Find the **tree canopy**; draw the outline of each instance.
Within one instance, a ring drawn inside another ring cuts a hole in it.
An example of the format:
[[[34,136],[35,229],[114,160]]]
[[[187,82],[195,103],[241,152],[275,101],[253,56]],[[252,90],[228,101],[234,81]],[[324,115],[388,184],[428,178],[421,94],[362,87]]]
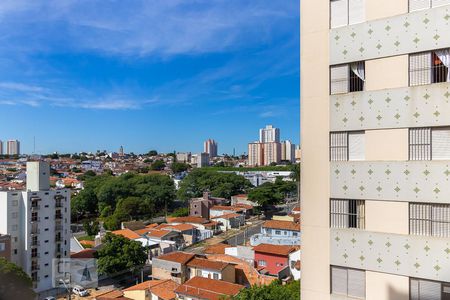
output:
[[[107,232],[103,240],[103,247],[96,252],[95,256],[98,260],[98,270],[99,274],[106,274],[110,275],[127,270],[132,270],[144,264],[147,258],[146,250],[145,249],[140,242],[130,240],[122,236],[115,235]]]
[[[252,186],[250,182],[242,176],[231,173],[224,173],[212,171],[201,168],[194,170],[185,177],[181,183],[177,194],[179,199],[186,200],[195,197],[201,197],[204,191],[209,191],[215,197],[230,198],[234,195],[247,192]]]
[[[169,206],[175,198],[175,187],[173,182],[168,176],[156,174],[144,175],[131,173],[127,173],[117,177],[105,175],[86,178],[85,189],[72,199],[72,214],[74,219],[88,215],[95,216],[101,215],[105,222],[105,226],[109,229],[117,229],[117,226],[110,226],[126,220],[149,218],[157,214],[161,207]]]
[[[163,170],[166,166],[163,160],[158,160],[154,161],[150,166],[151,171],[152,170],[159,171]]]
[[[32,282],[30,277],[19,267],[13,263],[9,262],[4,258],[0,258],[0,299],[22,299],[26,300],[30,299],[35,299],[35,294],[32,288]]]
[[[173,173],[180,173],[188,170],[189,169],[189,165],[185,163],[175,162],[171,164],[171,169]]]
[[[284,285],[281,284],[280,281],[275,281],[268,285],[255,285],[250,288],[244,289],[233,299],[238,300],[300,300],[300,281],[294,281]]]
[[[266,207],[272,205],[280,204],[286,197],[295,195],[297,190],[297,186],[295,182],[291,181],[284,181],[280,178],[277,178],[275,183],[267,182],[251,190],[248,194],[248,199],[257,203],[262,207]]]

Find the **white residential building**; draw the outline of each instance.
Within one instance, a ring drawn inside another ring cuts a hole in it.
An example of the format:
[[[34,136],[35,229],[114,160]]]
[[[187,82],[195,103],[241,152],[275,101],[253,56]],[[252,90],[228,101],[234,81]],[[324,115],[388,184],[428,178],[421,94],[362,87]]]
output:
[[[217,157],[218,149],[218,145],[216,141],[212,139],[209,139],[204,142],[204,152],[210,154],[208,155],[212,158]]]
[[[49,178],[50,170],[48,163],[35,161],[37,162],[27,162],[27,180],[26,191],[0,191],[0,233],[11,235],[11,260],[29,274],[33,281],[33,286],[37,292],[52,289],[52,258],[67,258],[70,254],[70,190],[50,190]]]
[[[17,140],[9,140],[7,141],[6,154],[9,155],[20,155],[20,142]]]
[[[271,125],[266,125],[266,127],[261,129],[260,130],[259,135],[260,133],[260,142],[263,143],[277,142],[278,144],[280,141],[280,132],[279,128],[275,128]]]
[[[295,157],[295,144],[293,144],[290,140],[286,140],[281,143],[281,160],[284,161],[295,162],[296,158]]]

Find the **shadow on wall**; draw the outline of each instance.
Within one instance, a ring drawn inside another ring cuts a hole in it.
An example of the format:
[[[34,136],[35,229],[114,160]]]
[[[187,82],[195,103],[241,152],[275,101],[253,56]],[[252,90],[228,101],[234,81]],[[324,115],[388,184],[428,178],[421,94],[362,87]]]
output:
[[[405,291],[403,290],[399,290],[390,285],[389,284],[388,291],[388,296],[387,300],[409,300],[409,293],[405,293]]]

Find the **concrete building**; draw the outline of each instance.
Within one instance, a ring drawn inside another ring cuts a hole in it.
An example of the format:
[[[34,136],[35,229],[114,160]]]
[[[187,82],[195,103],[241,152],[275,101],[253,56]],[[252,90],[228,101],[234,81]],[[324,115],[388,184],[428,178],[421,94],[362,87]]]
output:
[[[191,161],[191,153],[189,152],[179,152],[176,154],[176,158],[178,162],[186,163],[190,163]]]
[[[259,142],[262,143],[268,143],[275,142],[279,143],[280,141],[280,130],[279,128],[275,128],[271,125],[266,125],[266,127],[261,129],[260,129],[259,133],[260,137]]]
[[[4,234],[0,234],[0,256],[1,258],[5,258],[6,260],[11,261],[11,236],[9,235]]]
[[[204,258],[199,257],[195,257],[187,263],[188,271],[188,278],[192,278],[196,276],[218,280],[223,280],[228,282],[235,283],[235,265],[225,262],[211,260]]]
[[[296,158],[295,157],[295,144],[293,144],[290,140],[286,140],[281,143],[281,161],[284,161],[295,162]]]
[[[251,166],[263,166],[264,164],[264,144],[258,142],[248,143],[248,165]]]
[[[204,192],[202,197],[196,198],[192,198],[190,201],[190,216],[196,217],[200,217],[205,219],[209,219],[210,217],[210,209],[215,205],[221,205],[226,204],[227,200],[223,198],[212,197],[209,192]]]
[[[264,143],[263,147],[264,153],[264,165],[269,165],[273,163],[277,164],[281,162],[281,143],[277,142],[267,142],[269,143]]]
[[[0,155],[3,155],[4,154],[3,150],[4,152],[3,147],[3,141],[0,140]]]
[[[209,166],[209,159],[210,157],[208,153],[204,152],[203,152],[196,155],[195,156],[196,159],[191,162],[194,164],[196,164],[197,168],[200,168]]]
[[[218,149],[218,145],[216,141],[212,139],[209,139],[204,142],[204,152],[209,154],[209,157],[212,158],[217,157]]]
[[[450,50],[449,1],[409,0],[301,0],[301,124],[302,162],[301,172],[302,230],[301,298],[305,300],[336,299],[450,299],[450,265],[448,261],[450,229],[450,187],[448,183],[450,152],[450,104],[446,101],[450,96]]]
[[[27,162],[27,180],[26,191],[0,191],[0,233],[11,235],[11,261],[21,267],[33,279],[33,286],[37,292],[52,289],[52,259],[57,258],[66,258],[70,256],[70,190],[50,190],[49,180],[50,170],[48,162],[34,162]]]
[[[6,150],[6,154],[9,155],[20,155],[20,142],[17,140],[8,140],[7,143]]]

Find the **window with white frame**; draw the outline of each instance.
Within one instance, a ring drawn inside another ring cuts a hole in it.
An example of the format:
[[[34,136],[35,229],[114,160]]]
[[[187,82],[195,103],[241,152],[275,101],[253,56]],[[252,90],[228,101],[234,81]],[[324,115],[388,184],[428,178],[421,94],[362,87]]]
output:
[[[410,86],[424,85],[427,84],[443,82],[450,82],[450,49],[446,48],[432,51],[410,54],[409,59],[409,78]]]
[[[340,295],[355,298],[361,299],[365,299],[366,282],[365,275],[365,271],[361,270],[346,268],[341,267],[331,266],[331,294]]]
[[[350,132],[330,132],[330,161],[356,161],[365,159],[365,131],[352,131]]]
[[[447,283],[443,283],[435,281],[427,280],[422,279],[410,278],[410,300],[443,300],[450,299],[450,285]]]
[[[259,266],[266,266],[266,261],[264,260],[259,260],[258,263]]]
[[[330,224],[331,228],[351,228],[364,229],[365,225],[365,200],[352,200],[334,199],[330,199]]]
[[[335,28],[349,25],[364,22],[366,18],[365,15],[365,0],[330,0],[330,28]]]
[[[440,237],[450,237],[450,204],[410,203],[409,206],[409,222],[410,234]]]
[[[355,62],[348,64],[330,66],[330,95],[339,94],[353,92],[363,91],[365,83],[365,64],[364,60],[359,62]]]
[[[428,127],[424,128],[409,128],[409,160],[450,160],[450,127],[435,127],[433,128]]]
[[[410,12],[419,10],[428,9],[434,7],[436,7],[450,4],[450,0],[409,0],[409,10]]]

